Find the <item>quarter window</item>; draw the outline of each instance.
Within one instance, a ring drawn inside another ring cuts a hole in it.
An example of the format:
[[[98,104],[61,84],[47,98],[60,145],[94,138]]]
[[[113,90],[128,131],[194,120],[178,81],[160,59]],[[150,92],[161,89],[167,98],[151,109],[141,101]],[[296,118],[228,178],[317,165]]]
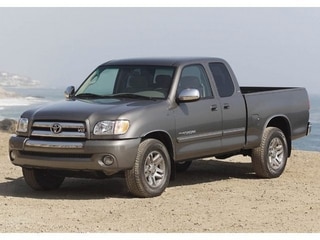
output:
[[[215,82],[220,97],[228,97],[232,96],[235,90],[234,84],[228,70],[224,64],[222,63],[210,63],[209,66]]]

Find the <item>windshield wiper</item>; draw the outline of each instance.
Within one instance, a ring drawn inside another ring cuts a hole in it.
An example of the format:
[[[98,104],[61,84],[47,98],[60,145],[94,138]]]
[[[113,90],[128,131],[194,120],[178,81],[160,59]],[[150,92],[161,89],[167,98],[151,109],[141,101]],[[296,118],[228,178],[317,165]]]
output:
[[[81,93],[77,95],[74,97],[79,98],[103,98],[105,97],[97,94],[89,93]]]
[[[92,93],[81,93],[75,96],[76,98],[93,99],[113,98],[123,98],[140,99],[146,99],[148,100],[157,99],[152,97],[140,95],[139,94],[127,93],[121,93],[110,95],[100,95]]]
[[[126,98],[141,99],[145,99],[149,100],[154,99],[153,97],[145,96],[137,94],[129,93],[120,93],[112,95],[112,97],[121,98]]]

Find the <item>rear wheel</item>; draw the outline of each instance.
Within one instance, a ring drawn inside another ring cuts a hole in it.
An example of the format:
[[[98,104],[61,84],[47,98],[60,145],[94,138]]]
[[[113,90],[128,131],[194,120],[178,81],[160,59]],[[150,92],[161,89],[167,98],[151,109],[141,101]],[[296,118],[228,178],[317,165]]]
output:
[[[285,135],[283,133],[280,129],[273,127],[268,127],[264,131],[260,147],[253,149],[251,159],[252,157],[252,161],[253,167],[257,175],[261,177],[268,178],[275,178],[280,176],[283,172],[285,168],[287,162],[288,154],[288,147]]]
[[[26,182],[29,186],[35,190],[51,190],[56,189],[60,187],[64,180],[64,177],[62,176],[55,175],[52,171],[44,169],[39,169],[27,168],[23,167],[22,170],[24,178]]]
[[[127,170],[125,173],[126,180],[129,191],[134,195],[140,197],[153,197],[161,195],[169,183],[171,171],[170,157],[166,148],[163,143],[155,139],[147,139],[141,143],[140,143],[134,166],[131,170]]]

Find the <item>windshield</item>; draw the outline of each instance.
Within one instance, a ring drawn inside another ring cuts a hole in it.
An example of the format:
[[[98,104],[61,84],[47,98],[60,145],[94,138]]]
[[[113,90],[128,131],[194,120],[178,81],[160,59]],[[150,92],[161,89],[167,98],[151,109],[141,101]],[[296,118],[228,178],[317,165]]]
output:
[[[133,96],[161,99],[167,98],[170,89],[175,68],[174,67],[154,66],[100,66],[90,75],[77,91],[75,96],[79,97],[83,96],[88,97],[135,97]]]

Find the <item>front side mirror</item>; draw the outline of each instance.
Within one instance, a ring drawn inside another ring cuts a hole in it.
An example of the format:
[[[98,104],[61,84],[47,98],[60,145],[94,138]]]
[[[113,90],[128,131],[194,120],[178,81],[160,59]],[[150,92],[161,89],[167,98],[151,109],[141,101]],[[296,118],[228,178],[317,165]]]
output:
[[[64,93],[66,99],[69,99],[73,97],[75,92],[75,87],[74,86],[71,86],[67,87],[67,88]]]
[[[185,89],[181,91],[179,95],[177,100],[179,101],[177,102],[187,102],[196,101],[200,99],[200,94],[199,90],[195,89]]]

